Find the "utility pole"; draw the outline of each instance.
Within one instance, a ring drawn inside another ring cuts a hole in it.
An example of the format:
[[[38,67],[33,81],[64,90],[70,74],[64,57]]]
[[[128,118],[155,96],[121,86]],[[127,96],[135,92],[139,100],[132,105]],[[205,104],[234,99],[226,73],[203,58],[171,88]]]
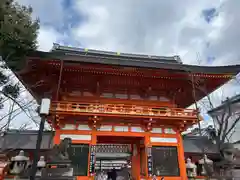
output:
[[[47,115],[49,114],[50,107],[50,103],[51,103],[50,99],[46,98],[42,99],[42,100],[39,113],[41,118],[40,126],[38,132],[37,140],[36,145],[36,150],[34,152],[33,162],[30,176],[30,180],[35,180],[36,173],[37,169],[38,158],[41,146],[43,133],[45,123]]]

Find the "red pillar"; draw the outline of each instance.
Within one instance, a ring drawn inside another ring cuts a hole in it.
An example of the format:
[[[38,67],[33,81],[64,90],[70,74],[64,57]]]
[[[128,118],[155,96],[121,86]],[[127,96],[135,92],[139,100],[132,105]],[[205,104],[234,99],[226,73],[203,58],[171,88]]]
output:
[[[180,133],[178,133],[178,139],[179,143],[178,148],[178,155],[179,165],[180,171],[180,175],[182,178],[183,179],[187,179],[186,165],[185,162],[184,150],[182,137]]]

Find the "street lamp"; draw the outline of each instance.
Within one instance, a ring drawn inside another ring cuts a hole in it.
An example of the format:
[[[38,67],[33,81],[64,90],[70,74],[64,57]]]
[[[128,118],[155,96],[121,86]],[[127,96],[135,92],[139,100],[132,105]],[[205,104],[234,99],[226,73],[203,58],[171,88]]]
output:
[[[36,170],[37,172],[37,166],[38,158],[41,146],[43,132],[46,119],[46,117],[49,113],[51,101],[47,98],[43,98],[41,102],[39,113],[41,118],[40,124],[38,132],[37,140],[36,145],[36,150],[34,151],[33,162],[30,176],[30,180],[35,180]]]

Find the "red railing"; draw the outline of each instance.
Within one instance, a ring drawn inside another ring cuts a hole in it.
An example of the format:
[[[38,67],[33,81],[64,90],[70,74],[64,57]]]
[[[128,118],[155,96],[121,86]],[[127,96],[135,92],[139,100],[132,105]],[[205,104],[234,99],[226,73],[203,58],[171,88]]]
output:
[[[81,113],[102,114],[122,115],[149,116],[157,116],[155,117],[162,116],[185,117],[196,118],[197,112],[196,110],[190,109],[173,108],[165,107],[161,107],[138,105],[115,104],[91,103],[83,103],[67,102],[61,101],[63,102],[52,102],[51,107],[51,111],[54,112],[64,112]]]

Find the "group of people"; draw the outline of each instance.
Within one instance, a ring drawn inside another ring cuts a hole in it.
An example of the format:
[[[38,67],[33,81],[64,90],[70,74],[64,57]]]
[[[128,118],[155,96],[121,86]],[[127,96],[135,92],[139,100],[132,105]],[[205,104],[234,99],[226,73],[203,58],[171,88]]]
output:
[[[115,168],[112,169],[112,170],[107,173],[107,177],[109,177],[106,179],[111,180],[117,180],[117,172]]]
[[[117,170],[114,168],[111,170],[107,172],[101,171],[96,177],[97,180],[127,180],[131,179],[131,174],[130,176],[129,168],[127,166],[123,166],[120,170]]]

